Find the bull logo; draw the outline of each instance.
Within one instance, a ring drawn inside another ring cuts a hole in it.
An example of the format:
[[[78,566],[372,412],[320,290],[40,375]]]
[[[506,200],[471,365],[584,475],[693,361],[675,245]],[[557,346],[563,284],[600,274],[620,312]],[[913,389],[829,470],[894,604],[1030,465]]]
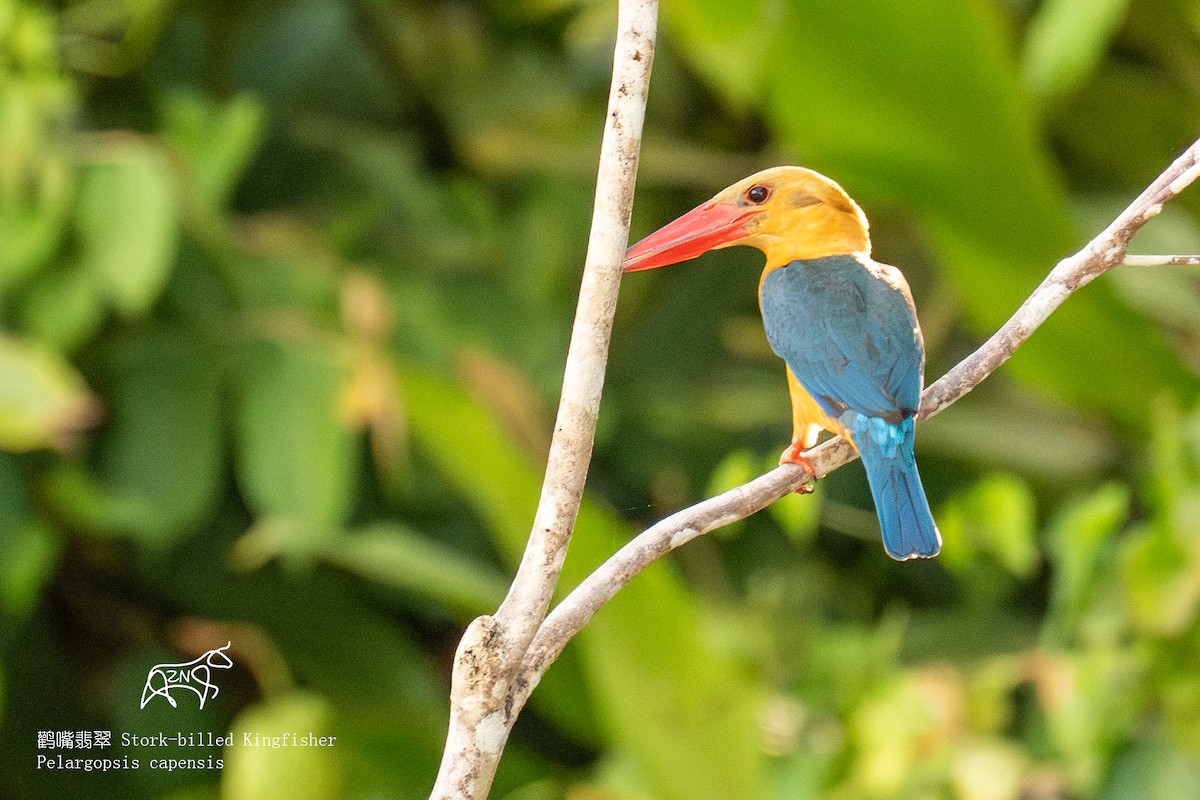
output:
[[[211,650],[186,663],[164,663],[154,665],[148,672],[141,699],[140,708],[144,709],[151,699],[157,696],[165,698],[173,708],[179,707],[170,690],[183,689],[196,693],[199,699],[199,708],[203,710],[206,700],[219,694],[219,688],[211,680],[213,669],[230,669],[234,664],[225,652],[231,645],[229,641],[225,646]]]

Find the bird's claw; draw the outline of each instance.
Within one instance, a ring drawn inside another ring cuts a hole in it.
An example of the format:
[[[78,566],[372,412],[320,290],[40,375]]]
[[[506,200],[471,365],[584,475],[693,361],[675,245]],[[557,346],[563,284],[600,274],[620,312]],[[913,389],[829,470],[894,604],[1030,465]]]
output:
[[[816,470],[810,461],[802,455],[804,449],[801,442],[794,442],[781,453],[779,464],[794,464],[800,466],[807,474],[810,479],[816,477]],[[815,490],[812,482],[805,482],[795,489],[795,493],[810,494]]]

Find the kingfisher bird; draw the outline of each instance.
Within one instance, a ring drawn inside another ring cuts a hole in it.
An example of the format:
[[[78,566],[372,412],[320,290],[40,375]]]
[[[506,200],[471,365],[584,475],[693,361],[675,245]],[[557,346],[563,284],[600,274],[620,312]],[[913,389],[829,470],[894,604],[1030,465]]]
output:
[[[846,437],[860,453],[875,503],[886,553],[898,561],[936,556],[942,544],[918,473],[914,452],[914,431],[923,383],[924,345],[910,290],[899,269],[871,260],[867,216],[835,181],[807,168],[788,166],[763,170],[725,189],[706,202],[638,242],[627,251],[622,270],[635,272],[690,260],[710,250],[741,244],[757,247],[767,258],[759,284],[759,301],[767,339],[773,351],[784,360],[792,406],[793,436],[779,463],[796,463],[814,476],[816,472],[802,453],[814,444],[822,429]]]

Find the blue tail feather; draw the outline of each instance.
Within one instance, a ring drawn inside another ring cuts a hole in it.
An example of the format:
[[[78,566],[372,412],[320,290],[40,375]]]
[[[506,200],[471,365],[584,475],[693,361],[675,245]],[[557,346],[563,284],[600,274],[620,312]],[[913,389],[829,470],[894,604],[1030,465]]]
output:
[[[893,559],[901,560],[938,555],[941,545],[941,538],[931,513],[915,462],[914,449],[914,424],[911,418],[898,423],[855,415],[851,428],[867,474],[881,528],[885,550]]]

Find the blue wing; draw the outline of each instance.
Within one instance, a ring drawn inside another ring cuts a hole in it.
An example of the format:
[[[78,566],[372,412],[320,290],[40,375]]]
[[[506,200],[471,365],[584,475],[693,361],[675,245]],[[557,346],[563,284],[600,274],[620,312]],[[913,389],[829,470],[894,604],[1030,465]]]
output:
[[[768,272],[762,280],[760,296],[764,324],[769,344],[829,415],[838,419],[847,410],[895,423],[914,415],[919,406],[924,354],[920,331],[908,289],[898,271],[882,265],[867,264],[848,254],[806,261],[801,259]]]

